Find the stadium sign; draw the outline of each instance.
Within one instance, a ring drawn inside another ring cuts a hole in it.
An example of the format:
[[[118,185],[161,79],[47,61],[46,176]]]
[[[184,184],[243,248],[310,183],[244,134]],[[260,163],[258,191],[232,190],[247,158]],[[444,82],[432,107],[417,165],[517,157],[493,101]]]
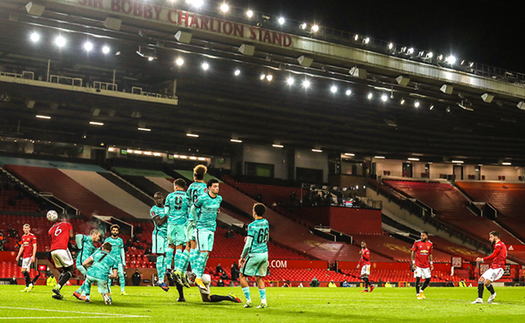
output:
[[[163,23],[171,24],[191,30],[198,30],[236,37],[244,40],[274,45],[282,47],[292,47],[292,35],[254,26],[247,25],[218,18],[211,17],[182,10],[167,8],[137,0],[64,0],[67,4],[83,6],[93,9],[105,11],[114,15],[124,17],[137,18],[150,21],[157,21]]]

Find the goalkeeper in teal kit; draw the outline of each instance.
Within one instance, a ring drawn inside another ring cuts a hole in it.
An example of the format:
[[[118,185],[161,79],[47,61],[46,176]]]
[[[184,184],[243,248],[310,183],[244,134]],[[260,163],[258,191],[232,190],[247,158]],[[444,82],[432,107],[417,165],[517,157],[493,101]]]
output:
[[[248,227],[248,232],[245,241],[245,245],[239,261],[241,269],[240,276],[240,281],[243,292],[246,298],[245,308],[251,308],[252,304],[251,299],[248,282],[246,276],[255,277],[258,285],[261,303],[257,308],[267,308],[265,285],[263,279],[267,275],[268,261],[268,252],[267,243],[269,239],[269,224],[267,220],[263,218],[266,208],[262,203],[256,203],[253,208],[253,213],[254,221]]]
[[[112,246],[109,242],[105,242],[102,246],[100,250],[97,251],[83,262],[83,267],[89,267],[87,270],[86,280],[80,289],[84,290],[86,295],[84,299],[87,303],[91,303],[90,294],[91,286],[93,283],[97,283],[98,289],[104,300],[105,304],[111,305],[112,301],[110,293],[109,279],[117,277],[118,273],[118,265],[120,262],[111,255]]]
[[[207,183],[207,192],[204,194],[199,196],[191,208],[189,220],[190,225],[195,225],[195,232],[197,247],[200,252],[195,267],[191,269],[196,275],[195,283],[203,290],[207,288],[206,287],[201,279],[204,272],[209,254],[213,248],[215,229],[216,231],[216,223],[217,215],[220,211],[220,206],[223,198],[218,194],[219,190],[219,182],[215,179],[210,179]]]

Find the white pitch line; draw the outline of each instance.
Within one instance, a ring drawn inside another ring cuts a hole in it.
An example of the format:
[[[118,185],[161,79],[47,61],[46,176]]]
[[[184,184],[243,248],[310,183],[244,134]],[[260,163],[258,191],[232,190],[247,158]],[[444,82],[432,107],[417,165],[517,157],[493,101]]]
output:
[[[8,320],[31,319],[35,320],[42,319],[86,319],[103,318],[108,319],[108,317],[106,316],[67,316],[63,317],[0,317],[0,320]],[[114,316],[110,318],[121,318],[121,317]],[[127,316],[122,316],[122,318],[124,318],[129,317]]]
[[[19,310],[26,310],[41,311],[56,312],[69,313],[80,314],[95,315],[107,317],[108,316],[129,317],[127,318],[138,317],[147,317],[149,316],[133,315],[123,314],[103,313],[83,312],[75,311],[57,310],[49,309],[27,308],[18,307],[0,306],[0,308],[12,309]]]

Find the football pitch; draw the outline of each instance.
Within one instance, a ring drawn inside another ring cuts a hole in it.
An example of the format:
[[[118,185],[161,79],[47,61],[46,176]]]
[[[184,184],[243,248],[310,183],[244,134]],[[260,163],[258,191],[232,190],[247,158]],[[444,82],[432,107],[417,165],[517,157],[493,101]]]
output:
[[[177,303],[177,291],[173,288],[167,293],[157,287],[126,287],[127,296],[113,295],[113,306],[105,305],[99,293],[92,293],[92,303],[88,304],[77,300],[72,294],[76,287],[68,286],[63,288],[64,300],[60,301],[51,298],[51,287],[37,286],[31,293],[21,293],[22,286],[0,285],[0,322],[94,322],[228,322],[380,322],[525,322],[525,288],[515,287],[495,288],[498,295],[494,304],[470,304],[477,296],[477,288],[428,288],[425,293],[427,300],[416,300],[414,288],[377,288],[371,293],[362,293],[360,288],[267,288],[268,308],[262,309],[251,308],[245,309],[243,305],[229,302],[213,303],[203,303],[197,288],[185,289],[186,303]],[[244,301],[244,297],[240,288],[212,287],[211,294],[224,295],[232,292]],[[257,288],[251,288],[252,300],[256,306],[260,303]],[[484,300],[488,299],[488,292],[485,291]],[[97,292],[95,286],[91,292]]]

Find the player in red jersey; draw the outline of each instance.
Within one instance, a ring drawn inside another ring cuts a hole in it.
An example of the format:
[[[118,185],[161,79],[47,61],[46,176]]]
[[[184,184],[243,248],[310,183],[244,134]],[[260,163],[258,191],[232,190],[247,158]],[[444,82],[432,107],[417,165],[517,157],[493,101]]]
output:
[[[47,233],[52,237],[51,250],[51,255],[58,270],[62,272],[58,280],[58,284],[53,289],[54,294],[52,297],[59,300],[64,299],[60,292],[61,289],[73,275],[74,269],[74,260],[68,248],[69,241],[74,237],[72,225],[67,222],[56,222]]]
[[[372,292],[374,288],[375,287],[370,284],[369,279],[371,262],[370,261],[370,252],[368,248],[367,249],[367,245],[366,241],[362,241],[361,244],[361,249],[359,253],[361,256],[361,258],[357,266],[358,270],[361,266],[361,277],[362,279],[365,283],[365,290],[361,291],[363,292],[368,292],[368,288],[370,287],[370,292]]]
[[[424,291],[428,286],[430,282],[431,278],[431,270],[434,270],[433,263],[433,257],[432,253],[433,249],[433,243],[428,240],[428,232],[421,232],[421,239],[415,241],[413,246],[411,250],[412,268],[414,271],[414,276],[416,279],[415,288],[416,286],[417,299],[426,299]],[[420,289],[420,281],[423,277],[425,280],[422,287]]]
[[[35,258],[37,247],[37,240],[35,235],[30,232],[31,229],[29,224],[24,224],[23,229],[24,234],[21,239],[21,246],[17,255],[16,259],[17,263],[22,255],[22,262],[21,271],[25,278],[26,286],[21,292],[30,292],[33,288],[35,282],[39,278],[40,274],[38,274],[32,281],[30,277],[30,273],[31,265],[35,262]]]
[[[491,267],[478,279],[478,298],[472,302],[474,304],[479,303],[483,303],[483,296],[484,286],[492,294],[487,301],[487,303],[492,303],[496,296],[492,282],[499,280],[503,276],[505,269],[507,254],[507,249],[505,244],[500,239],[500,234],[496,231],[489,232],[489,240],[493,246],[493,252],[490,256],[482,258],[479,257],[475,260],[482,263],[486,260],[493,259]]]

